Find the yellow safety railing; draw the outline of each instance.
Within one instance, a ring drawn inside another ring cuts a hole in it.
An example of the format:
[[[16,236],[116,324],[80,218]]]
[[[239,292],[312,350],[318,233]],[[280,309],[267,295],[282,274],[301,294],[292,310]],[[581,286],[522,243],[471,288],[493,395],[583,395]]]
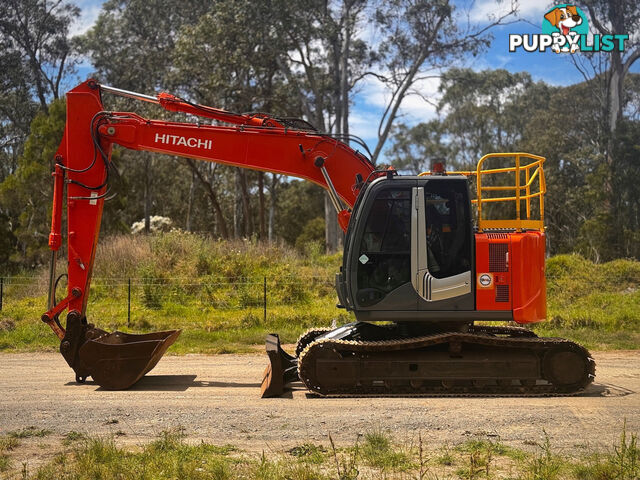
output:
[[[544,231],[544,195],[546,191],[546,186],[543,168],[544,157],[522,152],[516,153],[491,153],[484,156],[479,160],[475,171],[463,171],[447,172],[447,174],[458,174],[476,177],[476,188],[477,198],[471,201],[477,206],[478,226],[479,231],[495,229],[514,229],[518,231],[525,229]],[[487,219],[483,217],[484,212],[483,205],[497,202],[515,202],[516,214],[514,219]],[[485,185],[487,177],[501,175],[505,176],[514,172],[515,184],[500,186]],[[483,169],[485,162],[491,158],[513,158],[516,163],[512,166],[503,168]],[[537,197],[539,204],[539,219],[532,219],[532,201]],[[483,193],[497,191],[513,192],[512,196],[489,197]],[[521,201],[525,201],[526,209],[526,218],[521,218]],[[419,175],[430,175],[432,172],[424,172]],[[521,177],[524,171],[524,185]]]

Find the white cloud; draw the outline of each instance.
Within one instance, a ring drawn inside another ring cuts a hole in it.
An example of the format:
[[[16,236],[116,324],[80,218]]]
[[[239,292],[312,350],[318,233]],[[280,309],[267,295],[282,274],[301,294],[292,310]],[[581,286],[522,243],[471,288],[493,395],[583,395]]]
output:
[[[71,24],[69,32],[70,37],[83,34],[89,30],[94,24],[102,8],[102,1],[97,1],[85,0],[76,2],[77,5],[81,10],[80,16]]]
[[[511,0],[498,1],[494,0],[481,0],[473,4],[470,13],[470,20],[474,22],[486,22],[499,17],[507,13],[511,8]],[[545,1],[535,0],[516,0],[514,3],[516,4],[519,18],[530,21],[537,23],[541,23],[541,17],[546,11],[549,4]]]
[[[361,83],[359,92],[354,96],[354,103],[351,109],[349,121],[351,133],[358,136],[364,140],[372,152],[375,147],[378,137],[379,122],[391,97],[391,92],[379,81],[373,78],[369,78]],[[424,100],[422,96],[428,98],[432,103],[436,103],[439,97],[438,90],[440,78],[429,78],[418,81],[414,86],[413,90],[421,95],[412,94],[406,96],[401,105],[396,123],[404,123],[410,126],[435,118],[437,115],[435,106]],[[392,142],[390,137],[381,153],[379,160],[384,162],[386,149]]]
[[[433,118],[436,114],[434,105],[431,103],[436,103],[439,97],[438,90],[440,83],[440,78],[426,78],[416,82],[410,91],[414,92],[405,97],[401,105],[399,112],[403,117],[410,117],[405,120],[411,123],[415,123]],[[391,99],[392,93],[383,83],[371,76],[361,84],[361,89],[356,98],[355,110],[360,103],[365,107],[379,111],[378,119],[380,118],[386,107]],[[426,101],[423,97],[427,98],[430,101]]]
[[[436,109],[436,105],[440,98],[440,94],[438,91],[441,81],[439,77],[427,78],[417,81],[411,89],[412,93],[405,98],[401,105],[400,111],[419,122],[429,120],[437,116]]]
[[[514,58],[513,54],[506,54],[504,55],[496,53],[490,56],[488,55],[484,55],[471,58],[466,62],[465,66],[476,72],[479,72],[485,70],[490,70],[501,69],[514,70],[509,66],[514,63]]]
[[[349,119],[349,125],[350,133],[359,137],[366,142],[369,149],[373,149],[375,146],[375,142],[377,138],[377,133],[378,125],[377,118],[373,115],[368,114],[355,108],[350,112]]]

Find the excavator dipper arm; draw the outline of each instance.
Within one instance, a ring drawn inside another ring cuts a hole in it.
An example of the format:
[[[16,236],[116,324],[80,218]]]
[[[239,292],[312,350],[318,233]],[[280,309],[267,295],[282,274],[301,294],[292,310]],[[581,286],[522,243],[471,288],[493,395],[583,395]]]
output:
[[[67,118],[64,135],[55,157],[53,210],[49,245],[52,252],[48,311],[41,317],[61,340],[60,351],[74,371],[79,382],[90,376],[100,385],[109,389],[128,388],[154,367],[169,346],[175,341],[180,331],[159,332],[137,335],[116,332],[109,334],[86,322],[86,309],[104,202],[108,192],[112,145],[117,144],[130,149],[149,151],[299,177],[320,185],[329,191],[342,228],[346,230],[350,216],[350,209],[358,196],[358,185],[374,171],[374,167],[363,155],[330,136],[313,131],[288,128],[277,119],[264,115],[249,115],[237,114],[188,102],[166,93],[154,97],[99,85],[90,79],[67,93]],[[182,112],[232,124],[225,126],[148,120],[133,112],[104,112],[101,95],[103,91],[158,104],[168,110]],[[63,244],[62,225],[65,190],[66,194],[68,273],[68,293],[62,301],[56,302],[55,293],[57,252]],[[66,328],[62,327],[58,316],[68,308]]]

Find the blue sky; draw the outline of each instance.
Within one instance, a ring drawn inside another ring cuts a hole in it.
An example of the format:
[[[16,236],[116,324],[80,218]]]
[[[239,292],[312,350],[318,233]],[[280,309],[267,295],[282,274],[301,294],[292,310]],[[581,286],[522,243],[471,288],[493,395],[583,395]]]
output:
[[[532,0],[519,0],[518,5],[518,14],[513,19],[514,23],[496,27],[492,31],[493,41],[487,50],[479,56],[457,65],[479,70],[503,68],[511,72],[528,72],[534,80],[541,81],[558,86],[565,86],[581,82],[584,78],[572,61],[570,54],[556,54],[549,49],[545,52],[526,52],[520,49],[513,53],[509,52],[509,34],[540,34],[544,14],[557,3]],[[379,85],[372,84],[367,86],[356,96],[351,121],[351,132],[363,137],[371,149],[375,144],[378,124],[371,119],[378,119],[388,96]],[[498,2],[491,0],[457,0],[456,3],[461,12],[465,13],[463,22],[466,22],[467,15],[470,22],[479,25],[486,24],[492,15],[497,15],[506,8],[510,7],[510,0]],[[410,125],[437,117],[434,107],[416,96],[406,98],[401,109],[402,121]],[[437,102],[439,80],[425,82],[420,91]],[[640,72],[640,60],[631,68],[632,72]],[[640,32],[627,32],[638,36]],[[389,147],[388,141],[384,148]]]
[[[543,15],[556,3],[533,0],[518,0],[518,9],[517,22],[492,29],[494,39],[487,51],[476,57],[456,66],[466,66],[478,71],[486,69],[504,68],[512,72],[529,72],[535,80],[541,80],[553,85],[564,86],[582,81],[583,77],[571,61],[570,54],[556,54],[551,51],[531,53],[520,50],[511,54],[508,49],[509,34],[540,34]],[[360,86],[359,91],[355,96],[350,117],[351,132],[363,138],[371,150],[375,147],[378,122],[389,95],[379,83],[371,80]],[[487,23],[492,15],[497,15],[511,4],[510,0],[456,0],[459,13],[473,23],[480,25]],[[412,124],[431,119],[437,115],[433,106],[416,95],[406,98],[401,109],[401,121]],[[72,28],[72,34],[82,33],[89,29],[96,19],[102,4],[101,0],[82,0],[74,2],[82,9],[82,15]],[[439,79],[432,79],[421,83],[418,88],[422,94],[437,102]],[[90,68],[84,67],[79,70],[79,75],[84,78],[90,73]],[[640,60],[632,67],[632,72],[640,72]],[[626,32],[637,36],[640,32]]]

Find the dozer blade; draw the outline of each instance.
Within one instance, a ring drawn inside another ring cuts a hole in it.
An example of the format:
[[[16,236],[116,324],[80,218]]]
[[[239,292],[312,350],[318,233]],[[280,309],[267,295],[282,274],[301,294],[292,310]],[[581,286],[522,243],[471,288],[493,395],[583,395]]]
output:
[[[266,350],[270,363],[265,369],[261,389],[261,398],[275,397],[283,395],[286,385],[298,379],[297,368],[297,359],[283,350],[280,344],[280,340],[278,334],[271,334],[266,336]]]
[[[87,372],[99,386],[109,390],[119,390],[128,388],[134,384],[147,373],[152,370],[166,351],[174,342],[180,334],[181,330],[166,331],[143,334],[130,334],[117,331],[109,334],[105,334],[86,341],[79,349],[79,357],[81,364],[85,366]]]

